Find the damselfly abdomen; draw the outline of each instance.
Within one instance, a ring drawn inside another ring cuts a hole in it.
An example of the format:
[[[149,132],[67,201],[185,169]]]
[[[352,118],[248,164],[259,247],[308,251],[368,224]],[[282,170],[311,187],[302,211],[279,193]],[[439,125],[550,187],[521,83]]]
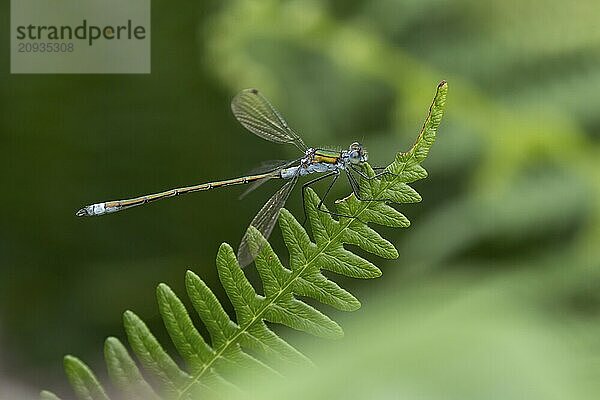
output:
[[[287,181],[263,206],[251,223],[265,238],[269,237],[275,225],[279,214],[300,177],[313,174],[320,174],[320,176],[304,184],[303,189],[318,181],[331,177],[332,181],[323,197],[323,201],[339,176],[341,171],[345,171],[355,194],[360,198],[357,178],[349,171],[353,171],[364,176],[358,167],[367,161],[367,154],[362,145],[356,142],[352,143],[347,150],[339,151],[307,147],[303,141],[288,125],[282,116],[257,89],[246,89],[238,94],[232,101],[231,106],[234,115],[243,126],[258,136],[272,142],[293,145],[303,153],[298,159],[273,163],[259,173],[247,176],[226,180],[206,183],[159,192],[130,199],[109,201],[86,206],[77,211],[76,216],[96,216],[108,214],[166,198],[173,197],[183,194],[227,186],[253,183],[252,190],[270,179],[282,179]],[[238,259],[242,267],[248,265],[254,258],[249,249],[247,235],[244,235],[238,251]]]

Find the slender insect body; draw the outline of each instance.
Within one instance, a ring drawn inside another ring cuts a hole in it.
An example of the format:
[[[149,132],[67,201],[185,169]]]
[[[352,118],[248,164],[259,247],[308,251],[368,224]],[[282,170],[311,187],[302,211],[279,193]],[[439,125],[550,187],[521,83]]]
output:
[[[318,162],[319,163],[313,163],[306,166],[300,165],[293,167],[288,168],[280,170],[280,177],[283,179],[292,179],[298,176],[304,176],[315,173],[324,173],[342,169],[345,167],[342,165]]]
[[[177,196],[182,194],[209,190],[215,188],[233,185],[246,184],[254,181],[279,177],[275,172],[269,173],[261,174],[221,181],[202,184],[186,187],[174,189],[154,194],[148,195],[126,200],[119,200],[93,204],[84,207],[75,214],[78,216],[97,216],[112,213],[133,207],[145,204],[162,199]]]
[[[182,194],[208,190],[227,186],[253,183],[249,191],[272,179],[283,179],[288,181],[264,205],[251,223],[266,239],[271,234],[280,211],[284,205],[297,182],[299,177],[315,174],[322,175],[305,184],[309,185],[326,178],[333,177],[322,203],[342,170],[347,172],[353,191],[357,194],[357,185],[350,172],[367,161],[367,153],[359,142],[352,143],[347,150],[340,151],[307,147],[300,137],[290,128],[281,115],[255,88],[241,91],[232,101],[231,107],[234,115],[243,126],[256,135],[271,142],[283,144],[292,144],[303,153],[302,158],[293,161],[279,162],[265,172],[259,174],[179,188],[129,199],[98,203],[86,206],[77,211],[76,216],[97,216],[111,213]],[[238,260],[242,268],[253,260],[248,243],[248,237],[244,235],[238,251]]]
[[[107,206],[107,202],[98,203],[87,206],[80,210],[77,215],[84,215],[95,216],[102,215],[115,212],[120,210],[120,207],[115,207]]]
[[[338,164],[342,155],[342,152],[325,149],[318,149],[314,151],[313,158],[313,162],[318,163],[323,162],[321,163]]]

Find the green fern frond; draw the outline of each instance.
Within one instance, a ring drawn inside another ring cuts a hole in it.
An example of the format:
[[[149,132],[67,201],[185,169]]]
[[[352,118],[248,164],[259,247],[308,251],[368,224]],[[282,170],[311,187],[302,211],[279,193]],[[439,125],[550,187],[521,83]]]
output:
[[[48,391],[44,391],[46,390],[40,392],[40,400],[61,400],[60,398],[53,393]]]
[[[370,227],[369,223],[392,227],[408,227],[410,221],[387,203],[417,203],[422,197],[407,184],[428,176],[420,164],[427,156],[443,114],[448,86],[443,81],[439,86],[421,132],[414,146],[407,153],[400,153],[378,179],[368,164],[363,170],[365,176],[360,179],[361,197],[379,201],[362,201],[351,195],[335,204],[337,213],[350,216],[334,219],[330,214],[317,210],[320,200],[314,191],[308,189],[305,204],[313,238],[287,210],[282,210],[278,221],[289,253],[289,267],[285,266],[262,235],[254,228],[249,229],[249,244],[256,255],[255,264],[262,282],[262,294],[257,293],[239,266],[233,249],[227,244],[220,245],[216,261],[219,278],[235,311],[235,320],[231,319],[208,286],[194,272],[188,271],[185,278],[187,294],[196,312],[206,327],[210,337],[210,342],[198,332],[181,300],[166,284],[160,284],[156,290],[160,313],[172,341],[186,366],[181,368],[163,348],[142,320],[131,311],[124,312],[124,324],[129,343],[149,380],[145,378],[125,347],[118,339],[111,337],[106,340],[104,352],[109,376],[115,387],[129,399],[157,399],[162,397],[180,399],[222,396],[239,391],[235,373],[241,369],[267,375],[278,375],[285,364],[311,364],[306,357],[272,331],[266,323],[279,324],[320,337],[337,338],[343,336],[342,328],[332,319],[299,298],[307,297],[340,310],[351,311],[360,308],[360,302],[350,293],[322,274],[323,269],[352,278],[376,278],[382,273],[375,265],[345,248],[345,244],[355,245],[365,251],[384,258],[392,259],[399,256],[395,247]],[[78,399],[102,400],[110,398],[91,370],[79,359],[68,355],[65,359],[65,370]],[[58,399],[52,393],[42,392],[43,399]]]

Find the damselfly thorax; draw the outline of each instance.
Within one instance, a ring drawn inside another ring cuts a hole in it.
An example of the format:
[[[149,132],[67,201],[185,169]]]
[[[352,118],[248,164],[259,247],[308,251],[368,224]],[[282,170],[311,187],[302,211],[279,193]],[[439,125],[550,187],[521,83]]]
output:
[[[330,150],[309,148],[305,153],[305,155],[297,166],[281,169],[281,177],[284,179],[290,179],[296,176],[303,176],[315,173],[323,173],[337,171],[345,169],[344,156],[344,152],[338,152]]]
[[[345,171],[353,191],[360,198],[357,178],[350,171],[365,176],[357,167],[367,161],[367,153],[360,143],[354,142],[345,150],[338,151],[318,148],[308,148],[297,134],[291,129],[278,111],[255,89],[248,89],[241,92],[232,100],[231,107],[234,115],[243,126],[258,136],[275,143],[292,144],[302,152],[303,156],[294,160],[272,162],[254,174],[242,177],[178,188],[125,200],[117,200],[93,204],[84,207],[77,212],[76,216],[97,216],[112,213],[178,195],[232,185],[251,184],[250,191],[271,179],[284,179],[288,182],[266,202],[251,223],[265,238],[269,237],[274,227],[281,209],[285,204],[292,190],[300,177],[318,173],[320,176],[304,184],[302,192],[310,185],[332,176],[332,181],[323,197],[323,202],[341,172]],[[255,256],[249,252],[248,236],[244,235],[238,251],[238,259],[242,267],[250,263]],[[318,206],[321,211],[329,212],[321,208],[322,202]]]

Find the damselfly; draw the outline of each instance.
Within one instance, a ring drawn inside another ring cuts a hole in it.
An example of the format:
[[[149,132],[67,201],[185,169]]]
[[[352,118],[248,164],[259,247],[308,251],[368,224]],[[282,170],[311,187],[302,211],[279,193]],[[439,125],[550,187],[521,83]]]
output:
[[[158,200],[183,194],[238,184],[252,184],[248,191],[252,190],[271,179],[283,179],[288,181],[263,206],[251,223],[265,238],[269,237],[276,223],[279,213],[300,177],[316,173],[323,175],[304,184],[302,190],[303,198],[306,187],[331,176],[331,181],[318,207],[319,210],[338,216],[322,207],[324,200],[339,176],[341,171],[345,171],[353,191],[360,200],[373,200],[361,198],[357,178],[349,171],[353,171],[368,179],[372,179],[363,173],[359,166],[367,161],[367,153],[359,142],[352,143],[347,150],[340,151],[307,147],[303,141],[289,126],[281,115],[257,89],[246,89],[234,97],[231,104],[232,111],[237,120],[247,129],[258,136],[274,143],[292,144],[304,154],[296,160],[272,162],[260,171],[248,176],[178,188],[125,200],[116,200],[88,205],[76,212],[76,216],[97,216],[112,213]],[[244,235],[238,251],[238,259],[242,267],[248,265],[254,258],[250,252],[247,235]]]

